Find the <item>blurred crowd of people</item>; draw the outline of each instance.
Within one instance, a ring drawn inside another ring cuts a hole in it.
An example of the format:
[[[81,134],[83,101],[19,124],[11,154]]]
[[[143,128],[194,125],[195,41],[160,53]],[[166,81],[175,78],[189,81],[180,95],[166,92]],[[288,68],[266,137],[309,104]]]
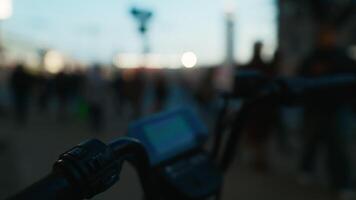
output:
[[[336,190],[340,198],[345,199],[353,199],[355,196],[353,189],[353,174],[352,155],[351,149],[353,128],[355,111],[356,105],[355,99],[341,99],[335,95],[333,98],[320,100],[319,99],[306,102],[303,106],[303,122],[300,131],[301,142],[300,163],[299,169],[300,173],[299,181],[303,183],[310,183],[317,174],[318,159],[323,151],[326,157],[324,166],[328,174],[332,188]],[[295,76],[313,78],[333,75],[356,74],[356,61],[349,56],[346,49],[337,45],[337,37],[336,30],[326,26],[318,32],[315,47],[302,61]],[[247,145],[252,152],[252,156],[251,165],[258,170],[266,170],[268,167],[268,143],[273,133],[278,133],[277,129],[282,126],[278,125],[281,121],[281,107],[272,101],[266,101],[256,105],[249,117],[245,130]],[[266,63],[261,56],[262,43],[257,42],[254,47],[254,53],[250,62],[243,67],[246,69],[256,70],[271,78],[278,77],[283,57],[278,50],[270,63]]]
[[[74,114],[81,118],[87,119],[92,130],[99,131],[103,129],[105,122],[105,114],[108,103],[113,103],[114,110],[119,115],[130,113],[132,119],[136,119],[141,116],[147,80],[145,70],[141,68],[123,71],[117,70],[110,71],[110,77],[107,75],[105,67],[96,64],[85,70],[78,69],[74,70],[65,69],[56,74],[51,74],[43,70],[39,72],[33,73],[23,64],[16,64],[14,67],[3,70],[8,72],[1,85],[2,101],[6,99],[3,94],[7,92],[9,105],[5,105],[5,102],[0,102],[0,110],[3,116],[6,110],[12,112],[15,120],[22,125],[26,125],[29,117],[29,113],[34,110],[40,114],[45,114],[51,112],[55,112],[58,121],[63,122],[69,120],[70,116]],[[152,112],[157,112],[163,109],[166,103],[168,92],[166,77],[163,72],[153,72],[151,84],[153,88],[154,101],[152,107]]]

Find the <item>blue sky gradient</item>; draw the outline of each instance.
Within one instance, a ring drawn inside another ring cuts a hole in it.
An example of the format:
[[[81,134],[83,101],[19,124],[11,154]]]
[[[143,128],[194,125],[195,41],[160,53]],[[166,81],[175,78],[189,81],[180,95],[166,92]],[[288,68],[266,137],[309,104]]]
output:
[[[223,61],[225,52],[224,4],[223,0],[109,0],[14,0],[14,16],[2,24],[6,34],[24,38],[40,46],[56,49],[79,60],[109,62],[115,53],[139,53],[141,49],[141,41],[137,32],[136,23],[129,13],[129,8],[136,5],[151,9],[156,13],[152,19],[149,35],[153,53],[174,54],[179,54],[186,51],[194,51],[198,56],[200,64],[216,64]],[[236,59],[243,62],[249,59],[252,45],[254,41],[259,39],[264,41],[266,45],[266,54],[272,54],[276,44],[276,12],[273,0],[235,0],[236,24]]]

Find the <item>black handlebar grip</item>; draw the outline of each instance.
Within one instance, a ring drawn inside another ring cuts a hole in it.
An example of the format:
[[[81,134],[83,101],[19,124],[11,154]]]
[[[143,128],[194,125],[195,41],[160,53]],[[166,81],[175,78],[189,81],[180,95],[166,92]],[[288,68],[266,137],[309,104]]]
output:
[[[51,199],[56,200],[70,200],[77,199],[78,194],[76,194],[74,190],[72,190],[71,186],[67,179],[58,173],[51,173],[42,179],[33,184],[17,194],[7,199],[8,200],[29,200],[33,199],[40,200],[47,200]]]
[[[71,200],[88,199],[106,190],[118,181],[122,162],[120,158],[115,157],[111,149],[101,141],[94,139],[83,142],[61,155],[55,163],[53,167],[52,173],[13,197],[9,198],[9,200],[23,200],[27,199],[46,200]]]

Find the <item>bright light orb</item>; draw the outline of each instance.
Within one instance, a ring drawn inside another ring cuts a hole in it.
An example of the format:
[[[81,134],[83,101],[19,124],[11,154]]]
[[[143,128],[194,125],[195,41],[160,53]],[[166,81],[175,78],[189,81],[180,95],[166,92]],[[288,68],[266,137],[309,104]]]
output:
[[[183,54],[181,58],[181,61],[184,67],[188,68],[192,68],[196,66],[197,62],[197,57],[195,53],[191,52],[187,52],[183,53]]]
[[[64,67],[64,60],[63,56],[59,53],[55,51],[50,51],[46,53],[44,60],[45,69],[49,72],[53,74],[55,74],[61,71]]]
[[[13,10],[12,9],[12,0],[0,0],[0,20],[4,20],[10,18],[12,15]]]

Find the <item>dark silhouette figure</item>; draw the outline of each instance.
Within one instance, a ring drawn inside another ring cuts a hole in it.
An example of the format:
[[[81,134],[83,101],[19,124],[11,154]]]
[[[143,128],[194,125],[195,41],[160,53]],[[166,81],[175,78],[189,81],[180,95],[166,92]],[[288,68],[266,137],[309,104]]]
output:
[[[69,80],[70,90],[69,94],[70,94],[71,101],[77,101],[80,96],[82,96],[82,92],[83,90],[85,77],[83,72],[79,69],[74,71],[69,74]]]
[[[123,111],[122,107],[123,107],[125,100],[124,83],[123,76],[121,72],[119,71],[117,71],[112,82],[112,86],[114,98],[115,106],[116,110],[119,115],[121,115]]]
[[[33,83],[32,76],[25,70],[23,65],[19,64],[20,65],[17,65],[12,74],[10,78],[10,85],[12,93],[13,100],[15,113],[16,118],[18,122],[22,124],[27,122],[29,105],[28,103],[30,95],[32,84]]]
[[[348,129],[346,121],[351,106],[347,103],[341,103],[336,95],[335,98],[319,100],[312,100],[305,105],[304,117],[305,139],[304,150],[302,158],[302,169],[305,174],[309,175],[313,173],[315,169],[315,162],[320,144],[325,147],[327,155],[327,166],[330,173],[330,177],[333,184],[340,192],[351,189],[351,170],[348,152],[348,144],[349,138],[347,133]],[[326,26],[321,29],[318,35],[318,39],[316,47],[305,59],[300,68],[299,75],[307,77],[318,77],[328,75],[351,73],[355,72],[356,66],[355,62],[350,59],[347,54],[345,49],[337,47],[336,34],[334,29]]]
[[[58,119],[61,121],[63,121],[67,119],[68,111],[68,106],[70,94],[71,87],[70,82],[70,78],[68,74],[67,74],[63,71],[62,71],[56,75],[54,79],[54,81],[56,89],[56,93],[58,101]]]
[[[210,70],[209,68],[199,84],[197,91],[195,96],[199,105],[200,107],[201,105],[202,110],[210,110],[211,107],[210,107],[213,100],[215,96],[214,85],[213,87],[214,81],[215,70],[212,68]]]
[[[48,106],[54,91],[54,81],[44,72],[37,77],[38,93],[38,106],[40,113],[43,113],[48,111]]]
[[[89,72],[86,81],[85,90],[85,94],[89,109],[89,120],[91,128],[96,132],[99,132],[103,130],[104,126],[105,111],[106,99],[108,87],[106,80],[103,77],[101,69],[99,65],[95,65],[93,69]]]
[[[154,80],[154,93],[155,99],[154,108],[155,112],[157,112],[161,111],[164,107],[166,103],[168,95],[168,85],[165,75],[162,73],[164,72],[158,72]]]
[[[287,127],[285,123],[281,123],[283,122],[282,115],[282,111],[283,107],[276,107],[276,111],[272,112],[274,117],[273,122],[276,127],[275,133],[278,147],[281,153],[286,154],[291,153],[292,151],[291,146],[289,142],[288,133]],[[272,59],[268,65],[269,65],[268,69],[265,70],[265,74],[266,74],[271,78],[278,76],[279,76],[281,72],[282,74],[284,57],[280,49],[276,49],[276,51],[275,51]]]
[[[131,107],[133,111],[133,117],[136,119],[140,117],[141,116],[142,108],[143,97],[145,90],[145,79],[144,74],[145,76],[144,69],[142,68],[138,68],[131,72],[132,73],[129,78],[125,81],[125,94],[127,95],[128,101],[131,105]]]
[[[245,131],[247,135],[247,143],[249,147],[252,152],[252,158],[251,163],[254,168],[258,170],[265,170],[268,168],[267,157],[266,153],[267,149],[268,140],[275,128],[278,114],[278,106],[276,102],[265,100],[265,101],[255,105],[255,108],[251,112],[248,118]],[[273,68],[276,67],[267,64],[261,57],[263,45],[261,42],[256,42],[254,46],[254,50],[252,60],[243,68],[250,70],[255,70],[260,72],[264,74],[268,77],[272,79],[276,73]]]

